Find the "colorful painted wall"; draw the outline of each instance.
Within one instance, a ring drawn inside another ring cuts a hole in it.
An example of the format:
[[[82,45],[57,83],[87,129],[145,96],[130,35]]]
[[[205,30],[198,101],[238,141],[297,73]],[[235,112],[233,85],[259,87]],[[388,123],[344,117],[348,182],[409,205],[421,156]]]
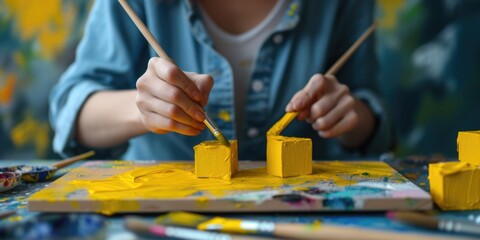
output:
[[[451,157],[456,157],[456,135],[459,130],[469,130],[480,129],[480,112],[476,109],[480,101],[480,45],[480,1],[443,0],[377,0],[378,6],[377,16],[381,23],[381,28],[377,31],[378,55],[381,63],[380,84],[397,133],[397,147],[395,152],[399,155],[439,153]],[[48,94],[50,89],[74,57],[74,49],[80,38],[91,0],[0,0],[0,159],[57,158],[51,149],[52,131],[48,122]]]

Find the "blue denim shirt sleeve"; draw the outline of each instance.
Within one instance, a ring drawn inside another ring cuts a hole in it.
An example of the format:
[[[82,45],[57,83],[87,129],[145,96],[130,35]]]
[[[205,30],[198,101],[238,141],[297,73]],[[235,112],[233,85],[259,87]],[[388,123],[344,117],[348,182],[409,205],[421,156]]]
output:
[[[133,88],[135,81],[129,81],[135,79],[138,73],[134,71],[135,60],[145,47],[135,27],[130,20],[121,17],[123,9],[119,8],[117,1],[95,1],[88,19],[84,36],[77,49],[75,61],[61,77],[60,81],[52,90],[50,96],[50,120],[55,133],[53,144],[54,151],[65,157],[77,154],[88,149],[74,140],[76,119],[86,99],[94,93],[103,90],[116,90]],[[96,158],[109,157],[107,158],[117,157],[126,150],[126,144],[116,148],[96,150]],[[132,5],[138,13],[142,12],[138,5]]]

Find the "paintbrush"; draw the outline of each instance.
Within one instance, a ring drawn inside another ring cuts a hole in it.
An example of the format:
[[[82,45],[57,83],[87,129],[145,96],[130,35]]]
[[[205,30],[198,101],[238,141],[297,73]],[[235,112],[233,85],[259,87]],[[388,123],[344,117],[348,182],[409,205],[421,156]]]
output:
[[[401,233],[392,231],[378,230],[373,230],[357,227],[345,226],[330,224],[325,224],[318,222],[310,224],[286,223],[277,223],[269,221],[263,221],[236,219],[232,219],[220,217],[212,217],[184,212],[172,212],[156,218],[155,222],[166,225],[174,225],[186,227],[196,228],[200,230],[211,230],[225,232],[247,234],[258,234],[293,239],[336,239],[341,240],[345,239],[372,240],[396,239],[403,240],[409,240],[413,239],[420,240],[447,239],[451,239],[438,236],[430,236],[422,234],[406,233]]]
[[[156,236],[165,237],[169,237],[182,239],[203,240],[212,240],[210,239],[224,240],[233,239],[231,240],[239,239],[264,240],[268,238],[252,236],[238,236],[222,233],[218,233],[202,231],[197,230],[188,228],[166,226],[158,224],[146,222],[135,217],[126,217],[124,224],[130,230],[140,233],[148,233]]]
[[[167,55],[153,35],[131,7],[126,0],[118,0],[124,9],[137,27],[148,42],[159,56],[173,63],[175,62]],[[217,139],[219,142],[228,147],[230,147],[230,144],[221,131],[218,126],[202,107],[202,111],[204,112],[205,118],[204,123]]]
[[[415,212],[388,212],[386,216],[391,219],[426,228],[439,230],[448,232],[469,234],[473,235],[480,236],[480,225],[466,221],[462,221],[458,220],[437,218],[432,216]]]
[[[17,210],[6,210],[8,211],[1,212],[0,215],[0,219],[3,219],[11,216],[17,214]]]
[[[375,21],[374,21],[372,25],[355,41],[352,45],[334,64],[334,65],[329,68],[325,75],[335,75],[340,69],[348,60],[359,47],[373,32],[377,27],[379,22]],[[281,125],[281,124],[277,125],[277,126],[281,127],[277,130],[279,134],[283,129],[287,127],[290,122],[297,116],[298,116],[299,112],[286,112],[282,118],[283,119],[288,119],[285,124]],[[278,123],[283,122],[281,119]]]

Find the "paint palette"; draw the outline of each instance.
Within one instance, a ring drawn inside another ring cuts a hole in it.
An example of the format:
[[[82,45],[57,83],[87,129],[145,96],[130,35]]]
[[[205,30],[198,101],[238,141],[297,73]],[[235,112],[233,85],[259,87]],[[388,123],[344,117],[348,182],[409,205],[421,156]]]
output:
[[[339,161],[313,162],[313,174],[287,178],[280,178],[267,174],[264,162],[239,162],[240,170],[231,180],[195,178],[193,162],[179,162],[100,161],[87,163],[73,170],[44,189],[32,195],[28,200],[29,210],[45,212],[100,212],[106,214],[133,212],[160,212],[175,211],[218,212],[300,212],[323,211],[375,211],[398,210],[427,210],[433,208],[430,195],[405,178],[384,162],[345,162]]]
[[[38,166],[18,165],[20,166],[16,166],[0,168],[0,172],[13,172],[21,174],[21,177],[24,182],[29,182],[29,183],[46,181],[52,178],[54,175],[57,169],[56,167],[46,166]]]
[[[4,192],[9,190],[13,188],[19,184],[21,179],[21,175],[20,173],[12,172],[1,172],[0,170],[0,192]]]

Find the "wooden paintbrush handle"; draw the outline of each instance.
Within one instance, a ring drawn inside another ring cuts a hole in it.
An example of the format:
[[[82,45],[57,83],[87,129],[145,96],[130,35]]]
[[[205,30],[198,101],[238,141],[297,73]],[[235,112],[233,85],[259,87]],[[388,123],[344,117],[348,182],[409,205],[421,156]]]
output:
[[[87,158],[94,155],[95,153],[94,151],[91,151],[84,153],[58,162],[52,165],[52,166],[57,168],[58,169],[62,168],[69,165],[73,163]]]
[[[323,224],[319,223],[318,225],[290,224],[276,224],[274,232],[275,237],[276,236],[297,239],[319,239],[342,240],[352,239],[361,240],[383,240],[387,239],[406,240],[446,240],[452,238],[442,237],[438,235],[432,235],[409,233],[402,233],[393,231],[377,230],[373,230],[361,228],[327,224]],[[467,238],[458,238],[461,239],[469,239]]]

